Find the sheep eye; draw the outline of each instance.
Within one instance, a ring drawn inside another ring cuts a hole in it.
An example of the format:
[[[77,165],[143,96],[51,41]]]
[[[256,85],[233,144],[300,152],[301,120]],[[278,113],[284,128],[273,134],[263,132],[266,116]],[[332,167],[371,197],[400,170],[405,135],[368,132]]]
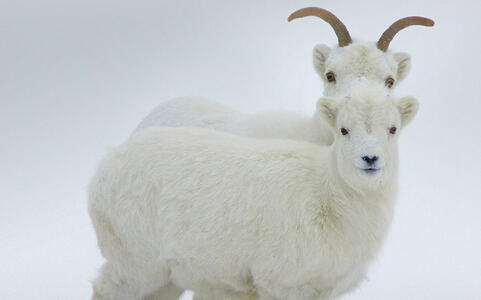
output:
[[[335,81],[335,77],[333,73],[332,72],[328,72],[326,75],[326,77],[328,81],[328,82],[332,82]]]
[[[347,135],[348,133],[348,132],[345,128],[341,128],[341,131],[342,135]]]
[[[387,87],[390,88],[394,85],[395,80],[394,79],[390,77],[390,78],[387,79],[385,84],[386,84]]]
[[[397,128],[396,127],[392,127],[389,132],[391,133],[389,134],[395,134],[397,130]]]

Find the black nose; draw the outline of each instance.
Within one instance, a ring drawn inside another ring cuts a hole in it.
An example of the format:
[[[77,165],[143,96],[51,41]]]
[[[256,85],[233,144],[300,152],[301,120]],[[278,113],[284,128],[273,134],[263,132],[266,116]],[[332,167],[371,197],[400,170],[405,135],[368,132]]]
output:
[[[377,156],[363,156],[362,159],[367,163],[370,165],[375,164],[373,163],[377,161],[379,157]]]

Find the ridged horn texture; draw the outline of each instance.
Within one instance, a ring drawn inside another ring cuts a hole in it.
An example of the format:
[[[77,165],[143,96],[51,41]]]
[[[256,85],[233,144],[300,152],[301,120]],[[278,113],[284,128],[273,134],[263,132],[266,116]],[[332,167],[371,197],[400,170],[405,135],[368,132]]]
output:
[[[352,40],[348,31],[344,24],[333,14],[330,12],[321,8],[313,7],[306,7],[308,8],[303,8],[296,11],[289,16],[288,19],[289,22],[296,18],[300,18],[308,16],[316,16],[322,19],[331,25],[335,32],[338,38],[339,46],[342,47],[349,45],[352,41]]]
[[[382,35],[377,44],[378,49],[384,52],[388,49],[390,43],[395,35],[401,30],[407,27],[414,25],[430,26],[434,26],[434,21],[430,19],[422,17],[413,16],[411,17],[407,17],[399,20],[392,24]]]

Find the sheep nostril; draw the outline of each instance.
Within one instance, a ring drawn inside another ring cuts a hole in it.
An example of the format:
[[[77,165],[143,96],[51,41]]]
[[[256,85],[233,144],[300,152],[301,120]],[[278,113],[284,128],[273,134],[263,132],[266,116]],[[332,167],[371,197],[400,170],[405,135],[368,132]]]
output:
[[[362,159],[367,163],[370,165],[374,164],[374,162],[375,162],[380,158],[377,156],[373,156],[371,157],[367,156],[363,156]]]

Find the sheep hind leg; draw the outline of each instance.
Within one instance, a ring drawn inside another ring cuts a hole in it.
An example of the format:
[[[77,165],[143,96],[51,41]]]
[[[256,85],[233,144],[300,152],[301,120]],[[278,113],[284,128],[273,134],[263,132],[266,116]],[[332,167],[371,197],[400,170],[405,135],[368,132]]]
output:
[[[93,286],[93,293],[92,300],[140,300],[154,291],[160,286],[158,281],[156,282],[147,276],[142,272],[128,265],[125,261],[114,263],[108,261],[100,268],[100,274],[97,279],[92,282]],[[173,287],[169,290],[175,291],[177,287]],[[158,298],[161,299],[175,299],[173,298]]]
[[[199,292],[194,292],[193,299],[191,300],[215,300],[215,299],[212,295],[208,296],[206,294]]]
[[[185,290],[175,285],[171,282],[168,283],[168,284],[157,290],[152,293],[143,299],[146,300],[178,300],[184,291]]]
[[[224,295],[214,294],[210,293],[194,292],[193,299],[191,300],[228,300],[226,299],[235,300],[259,300],[257,296],[257,295],[252,294],[232,295],[228,296]]]

